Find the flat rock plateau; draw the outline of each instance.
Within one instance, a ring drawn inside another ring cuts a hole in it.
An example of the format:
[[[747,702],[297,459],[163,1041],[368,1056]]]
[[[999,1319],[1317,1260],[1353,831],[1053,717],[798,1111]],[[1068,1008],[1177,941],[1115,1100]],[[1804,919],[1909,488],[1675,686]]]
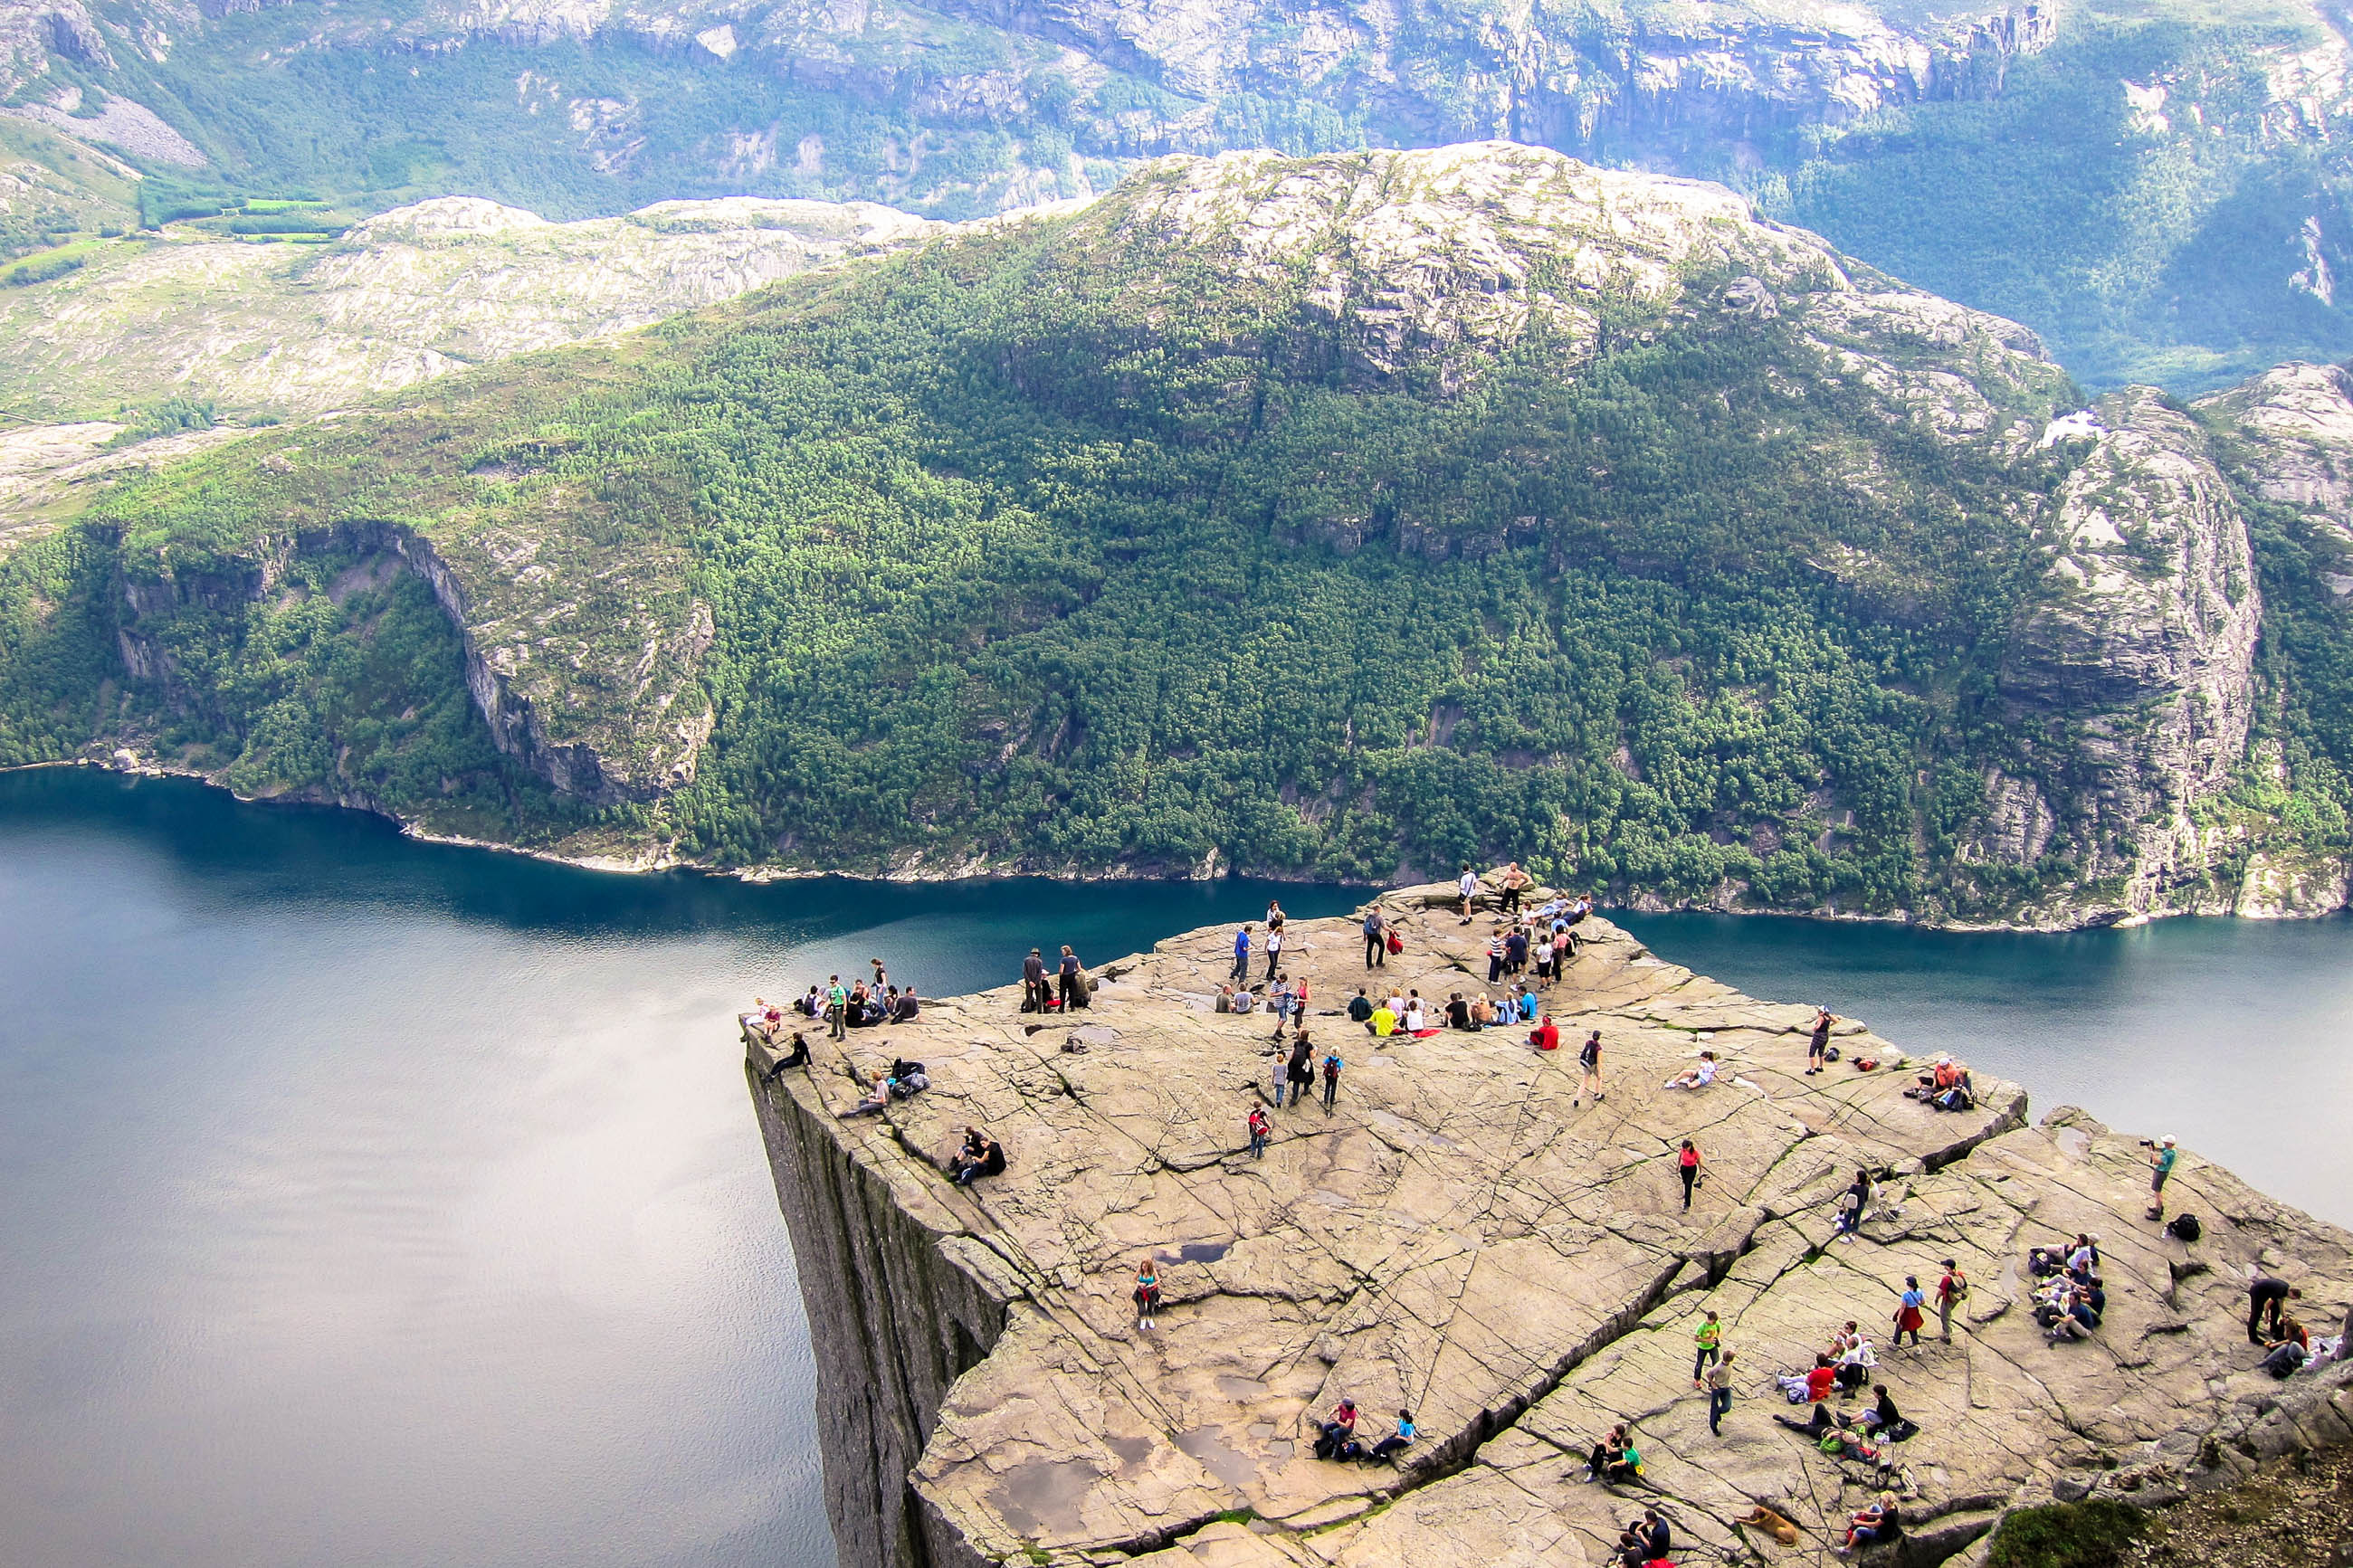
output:
[[[1270,1078],[1269,1018],[1215,1012],[1234,927],[1201,929],[1094,969],[1094,1005],[1070,1021],[1020,1014],[1018,985],[927,1005],[921,1023],[815,1038],[806,1076],[754,1044],[747,1065],[817,1342],[829,1507],[845,1566],[1148,1563],[1169,1568],[1330,1564],[1498,1568],[1609,1562],[1621,1524],[1652,1504],[1672,1523],[1679,1562],[1821,1558],[1878,1482],[1769,1419],[1788,1413],[1769,1374],[1805,1365],[1847,1319],[1873,1332],[1883,1381],[1921,1434],[1894,1448],[1905,1489],[1904,1564],[1933,1563],[1977,1549],[2008,1509],[2093,1494],[2156,1502],[2232,1484],[2265,1459],[2353,1439],[2353,1385],[2342,1363],[2279,1384],[2260,1372],[2244,1331],[2247,1280],[2260,1271],[2298,1283],[2314,1332],[2332,1329],[2353,1294],[2353,1238],[2185,1152],[2169,1195],[2206,1226],[2189,1247],[2146,1221],[2147,1157],[2137,1142],[2068,1108],[2030,1124],[2024,1089],[1978,1076],[1981,1110],[1941,1114],[1907,1097],[1900,1051],[1853,1021],[1838,1026],[1843,1061],[1804,1077],[1810,1006],[1762,1002],[1669,963],[1601,920],[1549,998],[1564,1049],[1538,1054],[1517,1027],[1376,1042],[1335,1010],[1366,980],[1356,920],[1292,922],[1282,968],[1311,981],[1311,1037],[1346,1058],[1335,1109],[1283,1107],[1262,1160],[1248,1154],[1244,1117]],[[1483,986],[1491,917],[1460,924],[1444,887],[1380,896],[1406,946],[1370,978],[1438,1002]],[[2094,1339],[2051,1345],[2030,1316],[2026,1249],[2085,1232],[2099,1237],[2109,1309]],[[1974,1282],[1950,1343],[1894,1349],[1884,1339],[1907,1274],[1931,1286],[1949,1256]],[[1398,1467],[1316,1460],[1314,1426],[1344,1394],[1361,1404],[1368,1438],[1410,1406],[1421,1436]],[[1694,1326],[1713,1308],[1736,1356],[1736,1403],[1715,1438],[1691,1378]],[[924,1062],[933,1088],[881,1115],[844,1118],[866,1073],[898,1057]],[[1582,1480],[1588,1448],[1617,1422],[1631,1422],[1650,1484],[1616,1489]],[[960,1189],[943,1172],[967,1123],[985,1126],[1008,1152],[1007,1173]],[[1857,1240],[1832,1240],[1840,1197],[1860,1166],[1883,1183]],[[1575,1043],[1601,1030],[1607,1100],[1578,1105]],[[1138,1331],[1130,1290],[1148,1254],[1166,1295],[1155,1331]],[[1710,1173],[1685,1214],[1672,1154],[1684,1136],[1697,1141]],[[1733,1524],[1761,1500],[1800,1527],[1794,1550]],[[1662,1087],[1704,1047],[1725,1059],[1717,1082],[1696,1092]]]

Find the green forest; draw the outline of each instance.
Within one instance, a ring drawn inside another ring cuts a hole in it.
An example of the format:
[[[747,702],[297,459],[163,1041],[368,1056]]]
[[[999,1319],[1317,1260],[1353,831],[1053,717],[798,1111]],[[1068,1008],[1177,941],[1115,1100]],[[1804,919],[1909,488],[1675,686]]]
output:
[[[872,868],[901,863],[1180,870],[1208,866],[1377,880],[1508,855],[1564,879],[1672,900],[1740,895],[1751,906],[1995,913],[2079,875],[2060,854],[2025,868],[1962,864],[1989,763],[2030,774],[2066,752],[2063,717],[2021,726],[1994,698],[2001,647],[2042,577],[2021,502],[2064,479],[2066,446],[2025,461],[1905,418],[1832,365],[1803,329],[1802,294],[1778,321],[1621,301],[1600,342],[1570,354],[1539,325],[1500,357],[1382,377],[1352,359],[1350,322],[1303,308],[1301,275],[1236,288],[1183,247],[1131,245],[1060,218],[803,279],[611,345],[526,358],[417,390],[372,418],[269,430],[130,486],[0,570],[0,761],[36,761],[122,733],[255,794],[353,799],[448,830],[541,844],[664,844],[702,863]],[[328,526],[356,518],[408,529],[453,549],[522,525],[569,531],[577,563],[668,561],[716,627],[695,679],[716,722],[691,786],[596,809],[555,795],[496,752],[466,698],[459,637],[421,584]],[[2262,512],[2263,590],[2280,608],[2267,730],[2295,764],[2239,804],[2341,854],[2353,746],[2353,650],[2295,516]],[[2078,395],[2057,373],[2008,394],[2038,421]],[[1826,549],[1869,556],[1867,581],[1823,570]],[[145,605],[119,637],[117,597],[144,584]],[[1722,292],[1704,269],[1683,279],[1683,301]]]

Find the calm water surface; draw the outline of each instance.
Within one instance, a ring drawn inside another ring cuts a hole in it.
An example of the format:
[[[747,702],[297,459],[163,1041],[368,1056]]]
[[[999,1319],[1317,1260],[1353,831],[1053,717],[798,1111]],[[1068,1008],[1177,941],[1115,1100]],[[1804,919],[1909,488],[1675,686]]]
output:
[[[824,881],[754,888],[696,876],[619,877],[404,840],[385,823],[334,810],[244,807],[198,785],[60,770],[0,775],[0,1563],[34,1565],[736,1564],[809,1568],[832,1562],[814,1445],[812,1368],[793,1262],[743,1080],[732,1011],[883,955],[896,977],[939,994],[1006,981],[1030,945],[1068,941],[1092,962],[1207,921],[1263,913],[1261,885],[903,888]],[[1308,916],[1346,908],[1353,894],[1283,889],[1286,906]]]
[[[42,1564],[823,1564],[832,1556],[818,1491],[809,1355],[792,1262],[743,1085],[729,1014],[754,989],[773,994],[876,955],[934,994],[1002,981],[1029,945],[1068,941],[1096,961],[1194,925],[1260,913],[1265,887],[1008,884],[921,889],[828,882],[754,888],[691,876],[621,878],[406,841],[376,820],[327,810],[243,807],[199,786],[60,771],[0,776],[0,1560]],[[2076,1100],[2120,1125],[2168,1131],[2318,1212],[2349,1221],[2353,921],[2272,926],[2204,921],[2069,938],[1953,937],[1856,925],[1654,916],[1627,921],[1664,954],[1768,997],[1828,1003],[1915,1048],[1954,1047],[2031,1086],[2042,1106]],[[1287,888],[1285,906],[1305,916],[1346,908],[1353,893]]]

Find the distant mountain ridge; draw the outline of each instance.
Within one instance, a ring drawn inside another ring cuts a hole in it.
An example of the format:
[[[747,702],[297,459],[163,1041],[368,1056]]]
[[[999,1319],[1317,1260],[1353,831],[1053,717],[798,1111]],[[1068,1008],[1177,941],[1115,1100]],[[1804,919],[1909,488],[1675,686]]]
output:
[[[2353,405],[2340,374],[2295,366],[2195,410],[2130,390],[2085,409],[2031,331],[1890,279],[1716,186],[1603,170],[1507,142],[1409,153],[1168,160],[1093,204],[839,263],[644,332],[458,374],[333,423],[278,426],[131,484],[0,567],[0,741],[9,760],[121,752],[265,794],[368,804],[439,831],[644,862],[880,872],[1262,873],[1386,879],[1504,855],[1635,901],[2061,926],[2191,910],[2313,913],[2344,903],[2353,754],[2353,637],[2343,611]]]
[[[1504,136],[1610,163],[1726,181],[1897,277],[2034,326],[2087,385],[2151,381],[2188,395],[2221,386],[2279,360],[2353,354],[2335,282],[2353,266],[2347,46],[2331,14],[2304,0],[2211,6],[2196,0],[1825,4],[1813,0],[1571,0],[1498,12],[1422,0],[1238,5],[1219,0],[784,4],[396,0],[184,6],[151,0],[0,0],[0,104],[9,136],[64,136],[143,165],[153,192],[216,186],[273,195],[293,189],[370,207],[447,193],[483,196],[559,218],[617,214],[660,200],[743,195],[875,201],[947,220],[1103,192],[1142,157],[1264,146],[1296,154]],[[0,249],[16,256],[125,213],[121,200],[59,181],[45,142],[15,162],[26,187],[0,218]]]

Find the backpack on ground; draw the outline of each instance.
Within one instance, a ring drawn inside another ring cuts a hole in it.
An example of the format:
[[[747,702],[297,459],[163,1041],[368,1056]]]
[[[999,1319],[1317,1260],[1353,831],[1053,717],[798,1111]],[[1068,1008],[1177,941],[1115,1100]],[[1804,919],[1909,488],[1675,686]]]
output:
[[[2167,1234],[2184,1243],[2197,1242],[2202,1235],[2202,1226],[2196,1214],[2184,1212],[2173,1217],[2165,1227]]]

